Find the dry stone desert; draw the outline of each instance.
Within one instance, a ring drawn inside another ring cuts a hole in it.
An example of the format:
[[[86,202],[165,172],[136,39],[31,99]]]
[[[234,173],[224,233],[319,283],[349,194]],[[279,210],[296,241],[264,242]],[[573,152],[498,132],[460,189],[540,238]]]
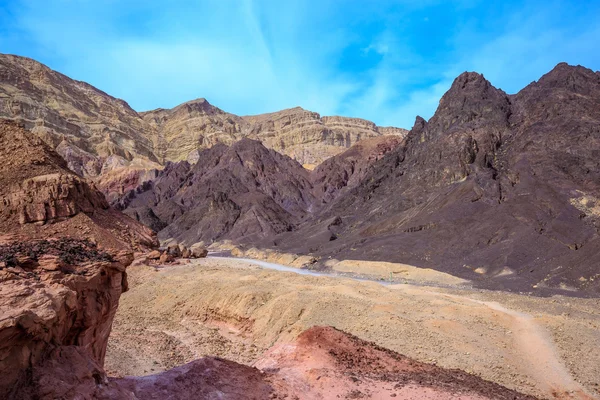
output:
[[[25,57],[0,54],[0,398],[9,400],[98,399],[301,399],[599,399],[600,389],[600,72],[562,63],[517,93],[509,96],[475,71],[458,75],[429,121],[417,116],[412,130],[379,126],[363,119],[320,115],[298,107],[256,116],[236,116],[199,99],[168,109],[137,112],[125,102]]]

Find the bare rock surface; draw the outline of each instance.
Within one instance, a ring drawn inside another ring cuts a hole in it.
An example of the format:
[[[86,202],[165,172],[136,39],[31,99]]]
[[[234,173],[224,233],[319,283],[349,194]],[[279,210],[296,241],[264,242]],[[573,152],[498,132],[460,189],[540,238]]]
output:
[[[66,236],[91,239],[107,248],[129,249],[134,248],[147,248],[157,245],[156,236],[151,230],[117,211],[110,208],[103,194],[91,184],[68,169],[66,162],[40,139],[14,122],[8,121],[0,121],[0,173],[0,228],[3,233],[20,236],[26,240],[36,239],[56,238]]]
[[[125,268],[134,259],[131,253],[112,254],[99,250],[90,242],[71,239],[61,239],[53,241],[11,242],[0,245],[0,258],[6,267],[0,269],[0,384],[0,397],[10,399],[49,399],[82,397],[90,400],[103,391],[102,384],[108,382],[103,367],[108,338],[121,293],[127,289]],[[51,258],[53,266],[49,268]]]
[[[126,162],[139,158],[151,162],[158,162],[154,155],[153,137],[137,113],[122,100],[114,98],[86,83],[73,80],[33,60],[23,57],[1,54],[0,59],[0,117],[16,120],[35,133],[66,159],[70,169],[85,176],[95,176],[100,174],[105,159],[110,156],[115,156]]]
[[[81,176],[90,177],[102,176],[101,187],[112,201],[112,197],[123,193],[120,184],[126,189],[136,173],[140,175],[135,184],[141,184],[152,169],[157,169],[168,161],[197,161],[199,152],[220,143],[230,145],[244,138],[260,140],[268,147],[294,158],[302,164],[316,165],[327,158],[343,151],[361,139],[385,135],[405,136],[407,131],[401,128],[379,127],[370,121],[341,117],[321,117],[316,113],[297,108],[256,116],[242,117],[222,111],[204,99],[193,100],[170,109],[160,109],[137,113],[125,101],[113,97],[86,83],[74,80],[31,59],[12,55],[0,54],[0,117],[18,121],[45,141],[67,161],[69,168]]]
[[[145,112],[140,115],[161,134],[162,146],[157,153],[162,160],[177,161],[187,160],[194,163],[200,159],[199,151],[219,143],[230,145],[244,138],[259,140],[267,147],[289,156],[304,165],[315,166],[332,156],[338,154],[363,139],[388,135],[395,135],[402,139],[407,133],[406,129],[388,127],[382,128],[369,121],[356,118],[337,117],[322,117],[317,113],[305,110],[299,107],[266,114],[240,117],[223,111],[212,105],[205,99],[199,99],[182,104],[170,110],[162,109]]]
[[[598,154],[600,147],[600,77],[585,67],[559,64],[556,68],[515,95],[506,95],[477,73],[465,73],[459,76],[441,100],[435,115],[428,122],[419,117],[403,144],[374,164],[360,182],[295,231],[264,241],[263,247],[275,243],[282,252],[309,253],[327,258],[388,261],[441,269],[489,288],[542,292],[550,287],[565,293],[599,295],[600,277],[597,266],[600,262],[600,223],[595,205],[600,195]],[[336,225],[337,241],[325,241],[319,238],[328,235],[329,223],[337,218],[340,223]]]

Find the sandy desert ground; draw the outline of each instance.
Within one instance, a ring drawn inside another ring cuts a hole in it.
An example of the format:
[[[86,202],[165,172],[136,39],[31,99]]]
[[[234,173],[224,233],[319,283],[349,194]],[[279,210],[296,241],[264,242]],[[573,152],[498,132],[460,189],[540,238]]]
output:
[[[106,359],[107,370],[114,376],[154,374],[207,355],[217,356],[252,365],[272,346],[293,340],[304,330],[316,325],[330,325],[415,359],[448,368],[458,368],[513,389],[543,398],[600,398],[600,302],[596,299],[583,299],[558,296],[546,298],[477,290],[458,284],[452,287],[445,276],[427,276],[427,286],[416,279],[409,284],[383,285],[377,282],[359,281],[346,277],[312,276],[266,269],[244,260],[209,258],[182,265],[154,267],[138,262],[129,268],[130,290],[122,296],[110,339]],[[441,285],[434,286],[437,277]]]

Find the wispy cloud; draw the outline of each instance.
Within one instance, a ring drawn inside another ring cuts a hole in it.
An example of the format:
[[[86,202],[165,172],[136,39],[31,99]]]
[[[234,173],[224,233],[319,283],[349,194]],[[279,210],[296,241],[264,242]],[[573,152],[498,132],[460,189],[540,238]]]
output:
[[[29,56],[77,79],[85,80],[107,92],[124,99],[138,110],[173,106],[193,98],[204,97],[225,110],[239,114],[261,113],[299,105],[326,115],[339,114],[370,119],[381,125],[411,126],[417,114],[429,118],[455,76],[466,69],[481,72],[496,85],[510,92],[516,91],[548,70],[559,61],[584,64],[595,69],[600,68],[600,29],[595,22],[600,18],[600,6],[590,1],[574,5],[538,1],[490,3],[476,0],[448,2],[429,0],[419,2],[383,0],[376,2],[355,2],[304,0],[205,0],[196,2],[120,1],[14,0],[0,5],[0,51]],[[569,19],[561,18],[569,12]]]

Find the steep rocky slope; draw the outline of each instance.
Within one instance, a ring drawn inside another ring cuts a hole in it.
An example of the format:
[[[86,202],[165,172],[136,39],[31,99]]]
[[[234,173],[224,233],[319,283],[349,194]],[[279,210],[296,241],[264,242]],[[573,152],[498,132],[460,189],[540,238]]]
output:
[[[296,162],[288,157],[266,148],[258,141],[243,139],[231,146],[217,145],[200,153],[200,161],[194,165],[184,162],[168,164],[156,179],[130,192],[119,204],[121,209],[142,222],[161,230],[160,236],[163,240],[172,239],[189,245],[202,240],[209,243],[224,237],[245,241],[256,241],[290,229],[302,219],[313,200],[310,190],[309,172]]]
[[[161,109],[138,113],[122,100],[114,98],[86,83],[73,80],[31,59],[10,55],[0,54],[0,117],[17,121],[38,135],[66,160],[70,169],[82,176],[91,177],[101,176],[100,187],[112,200],[127,191],[132,183],[136,185],[147,179],[147,172],[169,161],[187,160],[193,163],[198,159],[198,152],[219,143],[230,145],[245,137],[263,141],[266,146],[296,159],[303,164],[314,165],[344,150],[363,138],[385,135],[405,135],[408,131],[397,128],[380,128],[371,122],[359,119],[338,117],[321,117],[316,113],[297,108],[264,115],[241,117],[225,112],[200,99],[184,103],[172,109]]]
[[[0,121],[0,259],[0,397],[10,399],[105,398],[125,397],[126,392],[109,383],[103,369],[106,346],[120,294],[127,289],[125,268],[133,261],[133,250],[141,250],[158,245],[154,232],[128,217],[110,208],[103,195],[92,185],[68,169],[66,162],[39,138],[13,121]]]
[[[189,245],[199,241],[207,243],[227,239],[243,243],[256,243],[280,233],[292,230],[317,209],[357,183],[375,161],[399,145],[402,140],[397,136],[385,136],[361,141],[342,154],[333,157],[314,171],[310,172],[288,157],[266,148],[262,143],[249,139],[243,139],[230,146],[218,144],[199,153],[198,163],[192,165],[185,161],[167,164],[162,171],[156,171],[157,177],[127,192],[115,205],[130,216],[160,232],[159,236],[163,241],[172,240]]]
[[[122,391],[109,383],[103,367],[108,338],[121,293],[127,289],[125,268],[133,259],[132,253],[122,252],[117,254],[100,251],[91,242],[71,239],[61,239],[52,241],[0,242],[0,397],[4,399],[34,399],[113,398]]]
[[[355,118],[335,117],[322,117],[318,114],[298,107],[273,113],[241,117],[227,113],[211,105],[204,98],[182,104],[170,110],[158,109],[140,114],[150,125],[159,132],[162,142],[156,153],[160,159],[169,161],[186,160],[192,162],[197,161],[201,150],[219,143],[230,145],[243,138],[259,140],[267,147],[289,156],[307,167],[312,168],[331,156],[335,155],[363,139],[385,135],[395,135],[403,138],[408,131],[398,128],[382,128],[369,121]]]
[[[16,120],[35,133],[59,153],[68,163],[70,169],[82,176],[97,176],[111,164],[105,160],[111,157],[126,163],[136,158],[156,167],[158,161],[154,155],[153,135],[139,115],[122,100],[114,98],[86,83],[73,80],[31,59],[16,56],[0,54],[0,117]]]
[[[86,237],[107,248],[124,249],[139,249],[157,245],[155,234],[148,228],[115,210],[111,209],[104,197],[94,186],[68,169],[66,162],[40,139],[20,126],[16,122],[0,120],[0,199],[0,232],[5,235],[11,235],[27,239],[37,239],[56,238],[65,236],[78,237]]]
[[[298,231],[275,239],[280,248],[314,253],[331,257],[394,261],[441,269],[491,287],[529,290],[548,287],[600,291],[600,252],[596,204],[599,195],[600,109],[600,75],[585,68],[559,64],[555,69],[514,96],[509,96],[494,87],[478,73],[465,73],[458,77],[442,99],[434,116],[428,122],[418,117],[404,144],[378,161],[358,185]],[[339,239],[331,243],[316,243],[309,239],[325,228],[319,221],[338,217]]]

